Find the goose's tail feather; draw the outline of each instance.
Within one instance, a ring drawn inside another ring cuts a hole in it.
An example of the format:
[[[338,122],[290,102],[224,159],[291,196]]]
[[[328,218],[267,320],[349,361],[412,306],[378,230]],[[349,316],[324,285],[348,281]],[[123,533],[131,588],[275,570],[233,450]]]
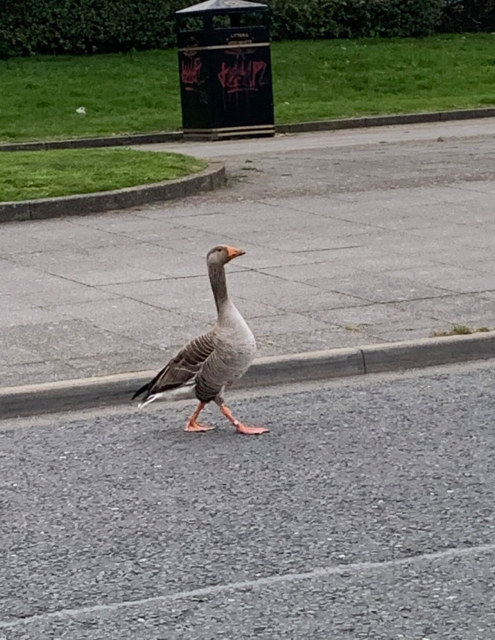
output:
[[[133,400],[143,393],[147,391],[148,391],[149,388],[151,383],[149,382],[144,385],[137,391],[134,393],[131,399],[132,400]]]
[[[141,387],[132,397],[132,401],[141,394],[146,394],[138,404],[138,408],[142,408],[154,401],[160,399],[172,398],[175,399],[184,399],[194,397],[194,389],[195,381],[191,380],[185,383],[178,383],[163,385],[160,387],[156,385],[155,386],[156,378]]]
[[[143,408],[155,400],[160,396],[164,394],[151,394],[145,398],[138,404],[138,408]]]

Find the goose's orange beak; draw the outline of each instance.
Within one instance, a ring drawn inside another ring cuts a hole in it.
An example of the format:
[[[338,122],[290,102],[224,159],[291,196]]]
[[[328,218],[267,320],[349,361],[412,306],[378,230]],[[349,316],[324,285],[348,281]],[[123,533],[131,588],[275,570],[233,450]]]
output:
[[[235,248],[230,246],[226,246],[227,250],[228,259],[229,261],[237,257],[241,256],[245,254],[245,250]]]

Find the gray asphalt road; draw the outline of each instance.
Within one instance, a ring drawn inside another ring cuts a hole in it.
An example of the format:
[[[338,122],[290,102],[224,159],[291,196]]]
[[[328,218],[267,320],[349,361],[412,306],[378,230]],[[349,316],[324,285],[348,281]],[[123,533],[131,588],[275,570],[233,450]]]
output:
[[[236,396],[230,404],[242,418],[272,428],[268,437],[237,437],[212,409],[208,417],[220,427],[207,435],[184,434],[185,406],[160,406],[146,413],[127,410],[5,423],[0,432],[2,526],[5,567],[0,573],[0,638],[79,640],[211,640],[219,638],[322,639],[492,640],[495,633],[495,456],[495,363],[334,383],[273,391],[261,398]]]

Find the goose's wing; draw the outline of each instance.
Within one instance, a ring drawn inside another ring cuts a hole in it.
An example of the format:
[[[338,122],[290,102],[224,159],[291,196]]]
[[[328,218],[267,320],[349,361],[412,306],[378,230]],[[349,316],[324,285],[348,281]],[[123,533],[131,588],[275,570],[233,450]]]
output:
[[[177,388],[181,387],[193,378],[200,370],[204,362],[211,354],[214,350],[216,345],[216,332],[213,330],[194,339],[184,346],[151,381],[143,386],[133,395],[132,399],[146,392],[145,397]]]

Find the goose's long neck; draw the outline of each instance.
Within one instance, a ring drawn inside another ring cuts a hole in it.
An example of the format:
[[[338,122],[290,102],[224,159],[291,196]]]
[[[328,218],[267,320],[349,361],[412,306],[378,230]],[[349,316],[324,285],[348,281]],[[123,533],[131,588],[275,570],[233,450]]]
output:
[[[220,314],[222,308],[228,300],[226,277],[224,265],[210,264],[208,268],[210,282],[214,297],[218,313]]]

